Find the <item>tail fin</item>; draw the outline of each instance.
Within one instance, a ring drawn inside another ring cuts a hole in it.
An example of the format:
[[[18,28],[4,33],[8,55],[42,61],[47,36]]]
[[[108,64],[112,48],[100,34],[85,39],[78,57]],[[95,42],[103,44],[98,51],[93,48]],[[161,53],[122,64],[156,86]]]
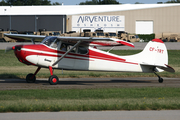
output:
[[[155,71],[160,72],[162,72],[164,70],[170,72],[175,72],[175,71],[172,67],[168,66],[168,55],[166,47],[162,40],[158,39],[153,39],[153,40],[149,42],[146,46],[143,51],[137,54],[132,56],[133,57],[139,61],[140,61],[141,66],[142,65],[149,66],[153,66],[155,67]]]

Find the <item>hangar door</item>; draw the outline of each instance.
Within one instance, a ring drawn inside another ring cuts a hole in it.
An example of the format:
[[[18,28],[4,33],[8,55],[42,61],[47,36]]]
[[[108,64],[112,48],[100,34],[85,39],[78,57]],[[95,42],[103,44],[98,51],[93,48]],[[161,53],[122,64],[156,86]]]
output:
[[[136,33],[137,34],[152,34],[153,32],[153,21],[136,21],[136,29],[135,27],[136,31],[135,29]]]

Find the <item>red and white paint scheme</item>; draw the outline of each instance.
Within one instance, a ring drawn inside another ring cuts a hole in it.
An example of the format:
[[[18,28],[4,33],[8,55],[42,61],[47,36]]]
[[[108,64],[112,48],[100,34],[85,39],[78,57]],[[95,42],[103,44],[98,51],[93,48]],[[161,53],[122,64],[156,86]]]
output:
[[[49,68],[51,76],[49,78],[49,83],[53,85],[57,84],[59,80],[57,76],[53,75],[53,69],[77,70],[92,71],[104,71],[127,72],[136,72],[155,73],[159,78],[159,83],[163,82],[163,79],[154,72],[168,71],[169,72],[175,72],[173,68],[168,65],[168,55],[166,47],[164,43],[159,39],[155,39],[149,42],[146,46],[143,51],[139,53],[134,55],[124,56],[119,56],[108,52],[102,51],[96,48],[96,46],[117,46],[126,45],[134,48],[133,44],[122,40],[109,38],[101,38],[79,37],[54,37],[52,36],[46,37],[31,35],[22,35],[4,34],[7,36],[16,39],[22,39],[31,38],[33,39],[38,38],[40,39],[45,38],[40,44],[24,45],[17,45],[12,47],[16,56],[20,62],[29,65],[33,65],[38,67],[34,74],[28,74],[26,78],[26,82],[35,82],[36,78],[35,76],[42,67]]]

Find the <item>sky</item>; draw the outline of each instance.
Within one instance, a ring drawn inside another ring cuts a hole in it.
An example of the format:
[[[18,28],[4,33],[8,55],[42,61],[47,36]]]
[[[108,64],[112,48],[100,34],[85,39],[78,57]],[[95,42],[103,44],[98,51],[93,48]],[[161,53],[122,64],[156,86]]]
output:
[[[133,4],[137,2],[143,3],[146,4],[156,4],[158,2],[166,2],[171,0],[115,0],[117,1],[124,4]],[[50,0],[52,3],[57,2],[62,3],[63,1],[64,5],[77,5],[81,2],[85,2],[87,0]],[[93,0],[89,0],[87,1],[91,1]]]

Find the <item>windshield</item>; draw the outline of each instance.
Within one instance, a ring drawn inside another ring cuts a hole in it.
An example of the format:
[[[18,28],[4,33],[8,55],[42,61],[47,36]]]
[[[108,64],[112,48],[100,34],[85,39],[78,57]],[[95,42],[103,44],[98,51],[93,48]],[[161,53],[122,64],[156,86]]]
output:
[[[46,37],[41,43],[54,48],[55,47],[57,47],[57,37],[56,37],[48,36],[50,37]]]

